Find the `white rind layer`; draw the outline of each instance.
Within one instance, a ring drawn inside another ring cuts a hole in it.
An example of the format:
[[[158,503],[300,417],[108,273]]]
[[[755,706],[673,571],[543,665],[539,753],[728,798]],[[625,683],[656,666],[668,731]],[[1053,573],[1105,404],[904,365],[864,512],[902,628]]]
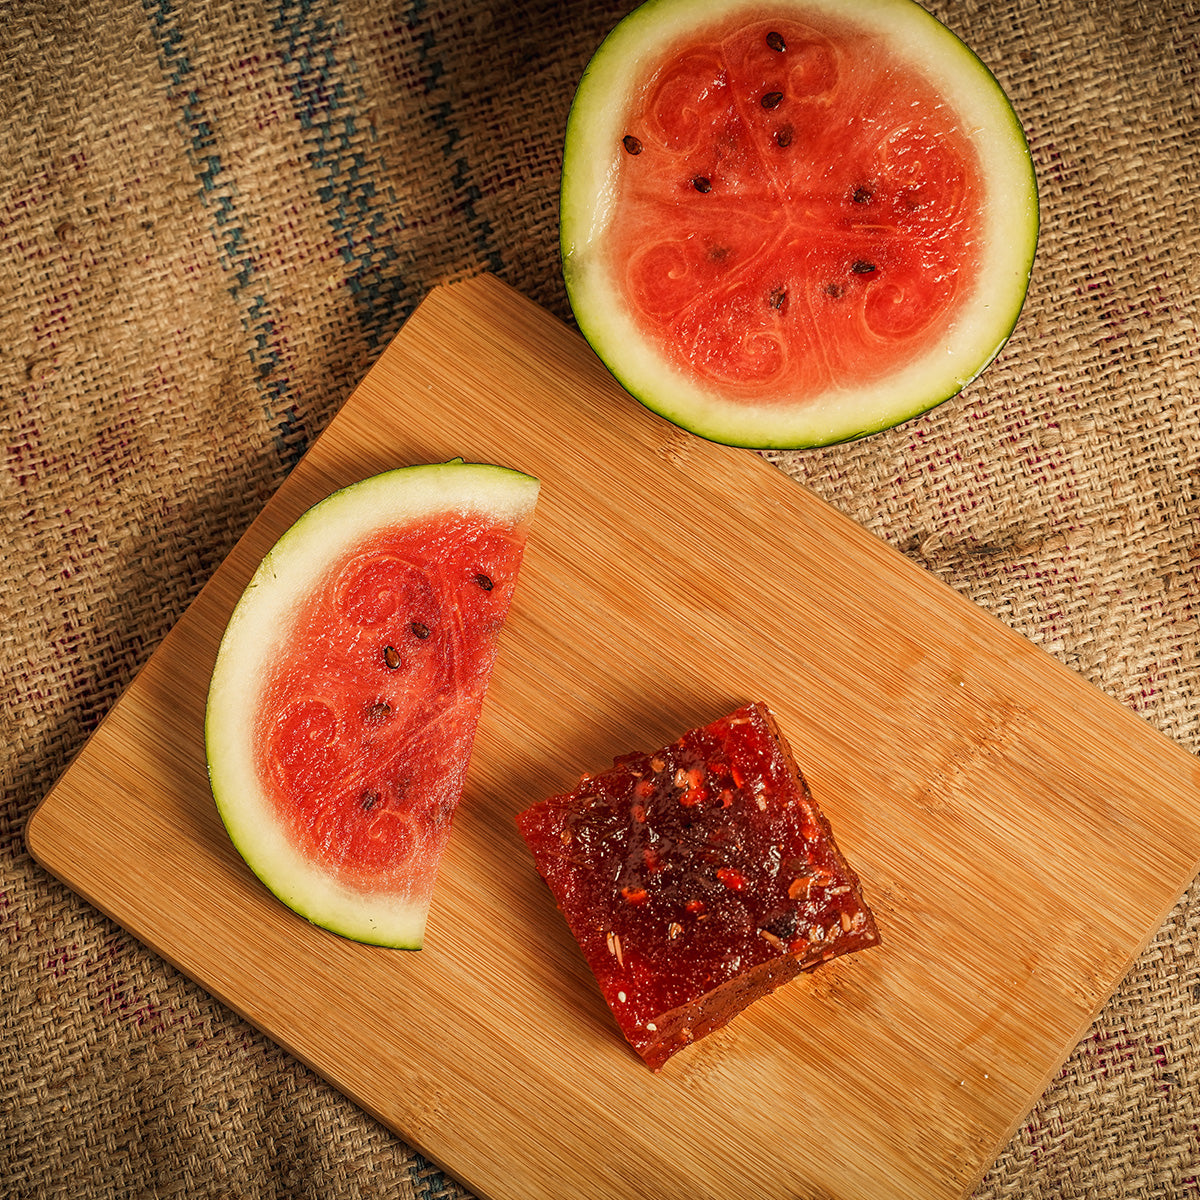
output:
[[[477,513],[518,526],[531,518],[539,490],[538,480],[505,467],[454,462],[396,469],[342,489],[304,513],[264,557],[233,612],[218,653],[208,693],[205,736],[210,782],[217,807],[231,840],[253,872],[287,906],[314,923],[361,942],[416,949],[422,945],[428,902],[391,893],[374,895],[344,885],[298,852],[277,820],[265,793],[257,786],[254,733],[260,695],[271,656],[289,628],[296,605],[307,597],[335,558],[380,530],[438,514]]]
[[[1033,265],[1039,227],[1037,187],[1027,142],[1012,106],[990,71],[957,36],[911,0],[720,0],[648,0],[613,29],[588,65],[573,101],[565,139],[560,217],[561,254],[567,291],[579,328],[615,377],[642,403],[669,419],[715,441],[759,448],[794,448],[832,444],[886,428],[922,413],[957,393],[984,370],[1008,340],[1023,305]],[[626,107],[620,100],[653,68],[666,46],[690,33],[727,20],[743,10],[747,16],[816,14],[856,24],[883,37],[896,55],[931,80],[957,114],[977,149],[987,190],[978,242],[983,250],[979,286],[940,342],[905,370],[871,386],[834,391],[797,405],[773,403],[754,407],[726,398],[668,362],[637,326],[623,300],[606,249]]]

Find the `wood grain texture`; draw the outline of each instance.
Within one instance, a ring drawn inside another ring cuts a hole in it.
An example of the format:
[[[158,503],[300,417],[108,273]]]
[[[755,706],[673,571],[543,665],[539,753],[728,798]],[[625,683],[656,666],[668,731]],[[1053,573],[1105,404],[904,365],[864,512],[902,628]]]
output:
[[[488,1200],[553,1200],[956,1197],[969,1193],[1193,876],[1200,858],[1200,763],[1127,711],[752,454],[696,440],[643,410],[618,388],[576,334],[487,276],[432,292],[147,664],[31,819],[27,843],[47,868]],[[208,678],[228,613],[264,552],[301,512],[337,487],[389,467],[458,457],[516,467],[542,479],[541,499],[431,916],[425,951],[415,954],[354,945],[296,919],[257,883],[226,839],[207,788],[201,725]],[[626,1047],[514,827],[514,813],[630,749],[650,749],[753,698],[770,703],[877,914],[885,944],[791,983],[652,1075]]]

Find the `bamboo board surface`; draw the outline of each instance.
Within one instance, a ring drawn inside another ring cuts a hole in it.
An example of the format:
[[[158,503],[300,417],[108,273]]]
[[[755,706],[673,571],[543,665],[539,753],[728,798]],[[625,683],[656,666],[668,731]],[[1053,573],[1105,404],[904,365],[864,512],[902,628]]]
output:
[[[487,276],[432,291],[133,682],[29,821],[30,851],[55,874],[487,1200],[960,1197],[972,1189],[1192,878],[1200,858],[1200,763],[1129,712],[754,455],[692,438],[644,410],[621,391],[574,332]],[[542,479],[541,498],[421,953],[388,951],[347,942],[293,917],[256,882],[225,836],[206,784],[202,724],[207,681],[228,614],[263,553],[301,512],[339,486],[393,466],[458,457],[513,466]],[[631,749],[653,749],[753,698],[771,704],[877,915],[885,943],[789,984],[652,1075],[627,1049],[513,825],[514,814]]]

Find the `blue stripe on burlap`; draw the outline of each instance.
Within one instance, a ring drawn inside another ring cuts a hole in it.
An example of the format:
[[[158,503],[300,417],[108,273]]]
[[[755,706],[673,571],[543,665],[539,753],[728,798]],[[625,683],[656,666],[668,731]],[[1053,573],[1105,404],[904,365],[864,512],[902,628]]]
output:
[[[374,132],[365,112],[367,105],[344,24],[329,0],[278,0],[273,30],[291,94],[293,111],[306,143],[317,196],[325,210],[368,347],[377,348],[391,337],[421,298],[421,280],[408,280],[401,274],[392,232],[405,227],[386,164],[374,141]],[[474,181],[469,158],[456,152],[462,137],[454,122],[452,101],[437,94],[445,91],[445,71],[435,29],[427,16],[425,0],[412,0],[402,20],[414,43],[429,105],[424,114],[436,134],[429,144],[439,146],[443,161],[449,165],[456,208],[478,259],[490,271],[501,272],[504,260],[495,245],[491,223],[476,210],[483,193]]]
[[[413,1151],[413,1156],[409,1164],[409,1179],[413,1186],[414,1200],[449,1200],[450,1194],[457,1191],[435,1165],[418,1152]]]
[[[346,267],[346,278],[368,346],[373,349],[388,341],[417,301],[396,266],[398,255],[389,231],[403,226],[382,158],[372,149],[373,133],[365,116],[362,88],[354,82],[358,70],[346,42],[343,21],[327,17],[323,0],[281,0],[273,24],[290,89],[294,113],[302,132],[318,198],[326,213],[338,253]]]
[[[503,257],[494,242],[491,223],[477,212],[476,206],[483,194],[474,180],[469,161],[465,156],[454,154],[462,135],[453,120],[453,105],[449,99],[441,99],[430,106],[428,115],[434,127],[442,135],[441,148],[443,158],[453,162],[451,182],[459,198],[459,208],[466,228],[472,236],[475,251],[488,270],[498,274],[504,269]],[[428,6],[425,0],[411,0],[405,19],[406,28],[417,38],[418,63],[423,71],[422,79],[426,95],[432,97],[442,89],[442,79],[445,68],[440,53],[435,29],[429,24],[425,14]]]
[[[286,469],[297,463],[307,444],[307,433],[290,394],[290,383],[281,369],[282,362],[265,282],[256,263],[256,253],[239,218],[237,181],[220,157],[218,138],[193,75],[184,38],[171,0],[142,0],[153,31],[170,101],[177,107],[187,155],[197,178],[199,198],[209,213],[211,231],[218,248],[218,259],[227,276],[229,293],[241,309],[243,326],[248,338],[247,352],[254,367],[267,425],[274,430],[276,451]]]

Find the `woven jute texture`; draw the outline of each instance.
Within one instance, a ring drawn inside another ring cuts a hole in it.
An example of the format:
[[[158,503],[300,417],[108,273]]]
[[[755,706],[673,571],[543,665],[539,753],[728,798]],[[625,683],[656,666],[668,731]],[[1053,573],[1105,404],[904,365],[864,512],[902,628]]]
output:
[[[556,242],[558,172],[565,115],[586,58],[630,3],[460,0],[1,0],[0,10],[0,386],[3,425],[2,770],[0,921],[0,1195],[45,1196],[461,1197],[468,1194],[295,1061],[38,868],[24,847],[23,826],[37,803],[282,479],[432,284],[489,270],[566,319]],[[1033,286],[1019,327],[1001,359],[965,394],[900,429],[830,451],[770,455],[781,468],[1195,753],[1200,746],[1197,579],[1200,562],[1200,364],[1193,281],[1200,278],[1200,16],[1195,1],[939,0],[932,9],[975,48],[1009,93],[1027,129],[1041,185],[1043,230]],[[980,1186],[978,1197],[1176,1197],[1200,1193],[1200,888],[1181,900]]]

